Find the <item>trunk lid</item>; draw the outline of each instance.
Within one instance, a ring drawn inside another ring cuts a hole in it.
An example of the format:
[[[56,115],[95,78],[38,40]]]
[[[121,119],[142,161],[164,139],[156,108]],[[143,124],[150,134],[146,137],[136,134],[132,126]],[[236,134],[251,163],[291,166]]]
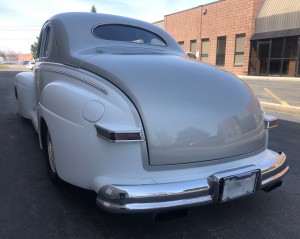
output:
[[[210,66],[175,55],[153,54],[121,55],[117,54],[100,54],[86,60],[82,67],[106,78],[123,91],[132,101],[140,114],[144,127],[149,157],[149,164],[154,166],[193,163],[234,157],[254,152],[265,148],[265,133],[262,110],[258,101],[249,87],[243,82],[234,76]]]

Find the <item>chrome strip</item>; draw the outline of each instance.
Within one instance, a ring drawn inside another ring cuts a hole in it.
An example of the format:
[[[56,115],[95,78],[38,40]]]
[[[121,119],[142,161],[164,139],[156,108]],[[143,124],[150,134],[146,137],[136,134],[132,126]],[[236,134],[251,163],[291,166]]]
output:
[[[107,95],[108,95],[108,91],[105,88],[98,84],[92,81],[87,79],[87,78],[79,76],[74,73],[69,72],[65,70],[63,70],[52,68],[44,67],[40,67],[35,70],[42,70],[40,69],[47,71],[56,73],[73,77],[78,80],[82,81],[92,86],[101,91]]]
[[[145,200],[153,198],[162,197],[172,197],[177,195],[181,195],[181,197],[189,198],[191,194],[196,194],[199,196],[205,196],[208,190],[209,190],[209,186],[207,180],[192,180],[194,181],[183,182],[167,183],[163,184],[147,185],[121,185],[104,187],[102,190],[108,196],[112,199],[119,199],[119,194],[123,192],[127,192],[126,194],[130,199]]]
[[[130,204],[126,205],[126,209],[131,210],[135,210],[140,209],[145,210],[151,207],[153,210],[162,209],[170,209],[174,207],[179,207],[185,205],[189,205],[189,207],[194,206],[201,204],[202,205],[206,203],[207,204],[211,202],[212,202],[212,200],[211,196],[205,196],[201,197],[188,199],[171,201],[163,202],[150,203],[138,204],[140,203]]]
[[[289,170],[289,166],[287,166],[284,170],[277,174],[266,179],[262,181],[262,187],[264,187],[270,184],[272,184],[276,181],[280,181],[280,180]]]
[[[97,205],[102,208],[108,211],[116,213],[116,212],[121,213],[139,212],[156,211],[154,210],[159,211],[171,209],[176,208],[176,209],[189,207],[208,204],[213,202],[211,196],[205,196],[201,197],[198,197],[194,198],[177,200],[173,201],[158,202],[144,203],[135,203],[123,205],[120,205],[117,203],[106,202],[98,198],[97,199]]]
[[[273,163],[266,168],[262,170],[262,179],[264,180],[265,177],[269,177],[267,176],[275,170],[283,167],[286,162],[286,156],[285,154],[281,152]]]

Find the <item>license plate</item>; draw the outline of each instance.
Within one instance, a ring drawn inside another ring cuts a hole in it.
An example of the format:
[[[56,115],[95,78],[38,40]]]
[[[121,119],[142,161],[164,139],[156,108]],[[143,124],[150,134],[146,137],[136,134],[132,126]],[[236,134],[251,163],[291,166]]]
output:
[[[254,192],[256,188],[258,172],[257,171],[253,171],[251,172],[250,172],[238,175],[235,175],[223,178],[223,192],[221,198],[221,202],[224,202],[240,197],[250,194]]]

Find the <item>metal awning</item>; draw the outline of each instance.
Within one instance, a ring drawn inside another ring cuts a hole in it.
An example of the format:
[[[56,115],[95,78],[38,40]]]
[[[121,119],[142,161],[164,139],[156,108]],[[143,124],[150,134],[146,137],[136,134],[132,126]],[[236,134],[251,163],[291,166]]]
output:
[[[250,40],[258,40],[262,39],[277,38],[281,37],[296,36],[300,36],[300,28],[295,28],[297,29],[291,29],[276,31],[267,32],[257,33],[253,34],[253,35]]]

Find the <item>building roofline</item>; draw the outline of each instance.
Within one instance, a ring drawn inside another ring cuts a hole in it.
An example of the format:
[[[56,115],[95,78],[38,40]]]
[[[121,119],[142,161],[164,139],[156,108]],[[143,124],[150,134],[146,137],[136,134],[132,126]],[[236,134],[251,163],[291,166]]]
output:
[[[158,20],[160,21],[156,21],[151,24],[155,24],[160,23],[165,21],[163,20]]]
[[[166,16],[164,17],[174,15],[180,13],[192,10],[198,8],[210,5],[219,3],[220,2],[227,1],[225,0],[216,0],[216,1],[209,3],[201,5],[200,5],[187,9],[172,13],[164,15]]]

